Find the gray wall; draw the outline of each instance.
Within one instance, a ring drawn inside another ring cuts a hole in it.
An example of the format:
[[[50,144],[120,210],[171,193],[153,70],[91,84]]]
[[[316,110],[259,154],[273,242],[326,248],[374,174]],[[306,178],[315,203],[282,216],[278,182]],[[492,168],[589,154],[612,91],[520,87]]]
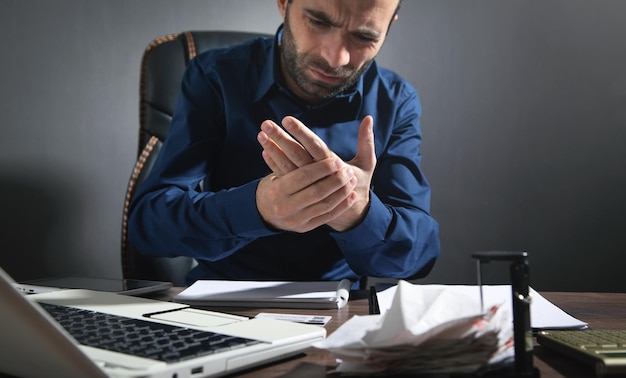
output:
[[[626,281],[620,280],[626,248],[626,174],[626,70],[626,24],[622,22],[626,3],[619,0],[517,0],[505,1],[405,0],[399,20],[393,27],[378,62],[399,72],[419,89],[423,104],[424,168],[433,188],[432,212],[441,224],[442,257],[430,276],[422,282],[474,283],[475,266],[469,255],[474,251],[497,249],[529,251],[533,286],[541,290],[591,290],[626,291]],[[156,36],[187,30],[212,29],[273,32],[280,21],[274,0],[173,1],[153,0],[109,1],[85,0],[0,0],[0,33],[4,37],[0,63],[0,229],[2,266],[19,279],[58,274],[121,276],[119,250],[123,199],[135,152],[137,137],[139,64],[144,47]],[[487,280],[496,283],[506,278],[506,264],[490,264],[486,269]]]

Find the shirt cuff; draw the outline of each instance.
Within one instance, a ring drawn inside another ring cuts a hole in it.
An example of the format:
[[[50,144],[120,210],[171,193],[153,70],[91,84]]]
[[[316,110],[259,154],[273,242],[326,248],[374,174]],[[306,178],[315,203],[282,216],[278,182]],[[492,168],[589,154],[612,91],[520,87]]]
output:
[[[250,237],[255,238],[277,234],[279,231],[269,229],[259,214],[256,203],[256,190],[260,180],[256,180],[238,187],[229,189],[225,202],[225,206],[228,222],[233,234],[242,237]]]
[[[392,219],[391,211],[387,207],[372,191],[370,197],[371,202],[367,214],[361,223],[355,227],[345,232],[332,232],[331,234],[341,249],[343,245],[349,244],[351,249],[370,248],[374,245],[379,244],[384,240],[390,223]]]

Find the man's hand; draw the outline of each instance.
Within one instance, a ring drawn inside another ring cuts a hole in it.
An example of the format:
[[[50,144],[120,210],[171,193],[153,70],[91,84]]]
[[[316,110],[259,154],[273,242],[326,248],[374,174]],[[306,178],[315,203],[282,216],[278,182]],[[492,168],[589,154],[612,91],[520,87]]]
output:
[[[332,221],[353,205],[356,199],[353,190],[357,182],[354,171],[336,158],[329,158],[321,161],[312,163],[282,175],[271,174],[262,179],[259,184],[256,193],[257,207],[265,222],[278,229],[299,232],[306,232]]]
[[[267,218],[262,209],[273,203],[273,208],[293,208],[287,195],[297,189],[302,197],[314,192],[313,197],[307,197],[309,202],[305,202],[310,208],[308,213],[301,212],[296,215],[304,217],[299,222],[310,225],[311,229],[325,223],[337,231],[345,231],[357,225],[364,217],[368,208],[370,184],[376,162],[373,135],[373,118],[367,115],[362,121],[359,129],[356,156],[346,164],[316,135],[296,118],[286,116],[282,123],[288,133],[271,121],[264,121],[257,139],[264,149],[263,158],[274,173],[261,181],[271,180],[272,182],[284,179],[291,182],[290,189],[281,192],[277,191],[273,197],[260,197],[257,190],[257,205],[262,216],[265,220],[276,227],[285,229],[273,223],[271,217]],[[329,160],[333,161],[336,171],[321,168],[320,164]],[[336,189],[338,180],[342,176],[350,180],[341,187]],[[331,199],[327,188],[336,188]],[[260,189],[266,189],[265,185],[259,184]],[[335,183],[330,186],[329,181]],[[326,210],[324,214],[318,212]],[[343,197],[341,202],[336,201]],[[270,203],[261,203],[265,200]]]

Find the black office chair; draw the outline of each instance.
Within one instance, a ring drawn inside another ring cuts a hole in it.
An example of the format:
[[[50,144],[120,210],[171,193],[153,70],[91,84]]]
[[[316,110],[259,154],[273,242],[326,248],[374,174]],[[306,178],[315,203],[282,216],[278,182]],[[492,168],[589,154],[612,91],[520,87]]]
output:
[[[269,36],[265,34],[242,32],[218,31],[189,31],[183,33],[167,35],[156,39],[147,46],[142,59],[140,82],[140,109],[138,158],[129,181],[124,206],[122,230],[121,257],[124,278],[145,279],[169,281],[178,286],[185,286],[185,276],[194,264],[194,260],[186,257],[166,258],[149,257],[139,254],[128,241],[128,209],[136,189],[144,180],[150,171],[168,133],[171,119],[180,89],[180,84],[185,67],[189,61],[199,53],[214,48],[239,43],[260,36]]]

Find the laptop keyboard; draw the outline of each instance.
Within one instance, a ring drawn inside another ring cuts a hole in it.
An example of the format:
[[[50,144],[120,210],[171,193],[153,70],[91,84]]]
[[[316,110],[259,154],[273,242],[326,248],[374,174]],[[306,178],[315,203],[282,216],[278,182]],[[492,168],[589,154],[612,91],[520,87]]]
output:
[[[260,341],[175,326],[70,307],[43,303],[38,303],[82,345],[168,362],[175,362],[199,356],[213,354],[221,351],[230,350],[260,343]]]

